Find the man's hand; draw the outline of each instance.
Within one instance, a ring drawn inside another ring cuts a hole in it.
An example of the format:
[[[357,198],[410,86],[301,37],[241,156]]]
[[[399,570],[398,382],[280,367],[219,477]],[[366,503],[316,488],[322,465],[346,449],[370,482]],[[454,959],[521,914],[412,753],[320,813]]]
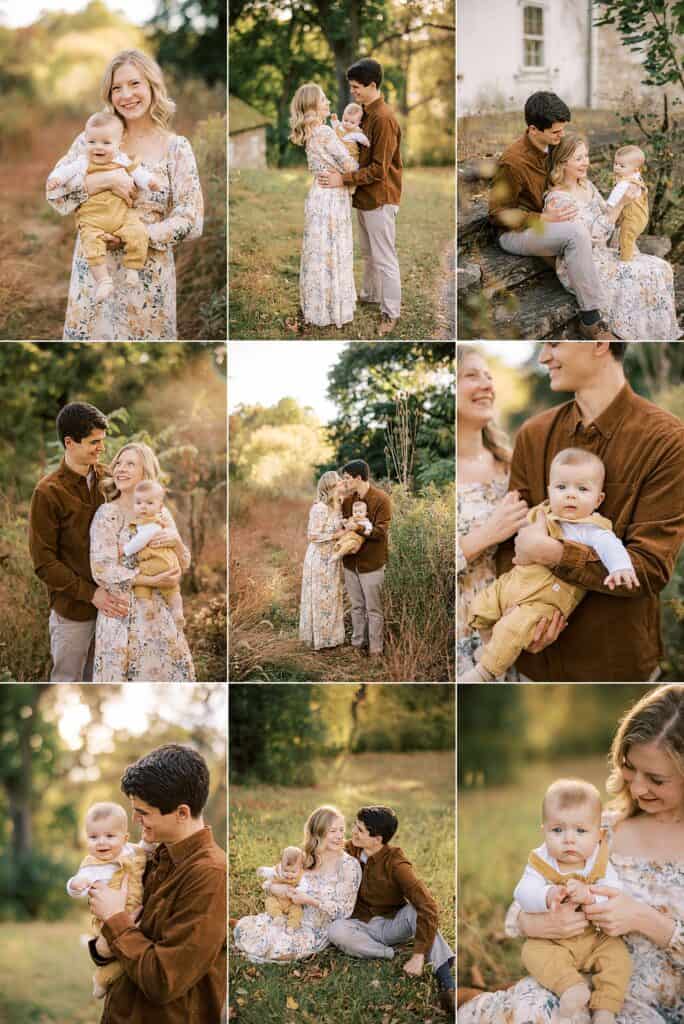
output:
[[[536,626],[534,635],[531,642],[525,649],[526,653],[535,654],[539,653],[555,642],[560,634],[567,627],[567,621],[556,608],[550,620],[546,618],[540,619]]]
[[[343,187],[343,182],[342,176],[340,173],[333,171],[325,171],[317,176],[317,183],[323,187],[330,188]]]
[[[515,556],[513,560],[513,564],[522,566],[532,564],[539,564],[549,566],[555,565],[562,559],[563,547],[562,542],[549,537],[546,532],[545,526],[536,523],[522,528],[515,537]]]
[[[611,591],[617,586],[624,585],[630,590],[640,586],[636,573],[633,569],[623,569],[610,573],[603,581],[605,586],[608,586]]]
[[[546,904],[549,909],[553,911],[558,910],[565,899],[568,893],[567,887],[564,885],[552,885],[548,887],[546,894]]]
[[[124,617],[128,611],[129,599],[126,595],[118,594],[111,594],[101,587],[98,587],[93,595],[92,602],[101,612],[109,617]]]
[[[89,902],[92,913],[104,922],[116,914],[124,911],[128,892],[128,879],[124,878],[120,890],[110,889],[104,881],[97,881],[91,886]]]
[[[408,961],[404,964],[403,969],[406,974],[413,976],[420,976],[423,970],[425,958],[423,954],[414,953]]]

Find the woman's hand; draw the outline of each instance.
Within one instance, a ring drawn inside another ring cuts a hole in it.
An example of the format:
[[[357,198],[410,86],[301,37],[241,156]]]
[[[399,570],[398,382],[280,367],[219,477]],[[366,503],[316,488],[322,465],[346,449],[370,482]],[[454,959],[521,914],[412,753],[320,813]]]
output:
[[[553,223],[558,222],[564,222],[574,220],[576,212],[569,203],[560,205],[553,204],[548,206],[539,216],[542,221]]]
[[[132,206],[136,191],[136,187],[133,179],[123,167],[113,171],[92,172],[86,175],[85,185],[90,197],[105,191],[111,191],[125,201],[128,206]]]
[[[527,520],[528,504],[520,498],[518,491],[508,492],[497,506],[487,522],[487,528],[490,534],[492,544],[497,544],[502,542],[518,532],[525,524]]]
[[[544,913],[531,913],[521,912],[518,918],[518,924],[524,936],[528,938],[559,939],[570,938],[581,934],[585,930],[587,919],[583,911],[578,911],[571,903],[564,903],[556,910],[550,910]]]
[[[140,574],[134,578],[133,583],[136,586],[159,587],[157,588],[168,589],[180,584],[182,574],[180,570],[170,569],[161,573],[151,576]]]
[[[150,541],[148,547],[174,547],[181,543],[181,539],[177,531],[170,527],[163,527]]]
[[[640,920],[644,904],[619,890],[605,885],[593,885],[589,887],[592,894],[608,898],[604,901],[585,906],[585,913],[587,918],[592,924],[597,925],[605,934],[615,937],[621,936],[631,931],[640,931]]]
[[[308,905],[320,909],[320,903],[318,899],[310,895],[292,890],[290,889],[286,895],[288,895],[292,903],[299,905]]]
[[[123,244],[122,240],[118,236],[110,234],[106,232],[102,234],[102,237],[106,243],[108,249],[111,250],[121,248]]]

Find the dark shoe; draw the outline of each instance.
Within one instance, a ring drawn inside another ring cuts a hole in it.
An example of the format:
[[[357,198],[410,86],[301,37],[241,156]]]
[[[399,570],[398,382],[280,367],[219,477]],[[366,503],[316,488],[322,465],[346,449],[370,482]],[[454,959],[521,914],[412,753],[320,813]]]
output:
[[[579,322],[579,330],[582,338],[588,340],[617,340],[617,335],[610,331],[608,325],[605,321],[600,320],[593,324],[589,325],[584,323],[580,317]]]
[[[369,306],[376,306],[380,304],[380,299],[371,299],[364,297],[359,297],[357,301],[360,305]]]
[[[439,994],[439,1002],[442,1009],[453,1019],[455,1019],[456,1011],[455,989],[440,989]]]
[[[394,330],[399,318],[392,318],[388,315],[383,313],[381,317],[381,321],[378,330],[378,336],[385,336],[389,334]]]

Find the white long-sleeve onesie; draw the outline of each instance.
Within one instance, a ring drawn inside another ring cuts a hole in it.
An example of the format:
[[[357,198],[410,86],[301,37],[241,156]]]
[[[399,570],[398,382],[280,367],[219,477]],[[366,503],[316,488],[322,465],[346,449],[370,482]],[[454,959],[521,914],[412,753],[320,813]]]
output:
[[[136,526],[136,534],[123,546],[123,551],[126,556],[130,556],[135,554],[144,549],[152,538],[162,531],[163,527],[157,523],[151,522]]]
[[[50,182],[56,182],[61,186],[67,185],[70,180],[78,175],[82,175],[87,171],[89,164],[88,157],[84,155],[75,160],[57,167],[50,173]],[[130,173],[134,181],[139,188],[148,188],[154,176],[140,165]],[[120,164],[124,168],[128,168],[133,161],[125,154],[118,151],[111,162]]]
[[[625,547],[616,535],[610,530],[604,529],[597,525],[589,523],[575,523],[565,520],[558,520],[565,538],[591,547],[595,551],[610,574],[624,570],[633,570],[633,564]]]
[[[542,913],[549,909],[546,901],[548,891],[551,885],[537,870],[528,863],[522,876],[514,891],[514,899],[524,911],[532,913]],[[570,872],[563,872],[554,857],[549,854],[545,843],[533,851],[537,856],[560,874],[579,874],[585,877],[590,874],[600,850],[599,843],[583,868]],[[622,885],[616,872],[608,861],[605,876],[593,884],[610,886],[622,890]],[[595,902],[604,902],[606,897],[595,895]]]

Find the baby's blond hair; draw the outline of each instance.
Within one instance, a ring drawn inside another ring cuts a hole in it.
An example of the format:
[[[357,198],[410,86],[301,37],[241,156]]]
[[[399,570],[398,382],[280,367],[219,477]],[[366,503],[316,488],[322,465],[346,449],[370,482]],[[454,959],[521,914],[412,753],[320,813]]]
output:
[[[600,820],[602,809],[602,801],[598,789],[592,784],[580,779],[572,779],[562,778],[554,781],[548,788],[544,796],[542,804],[542,819],[545,823],[548,820],[551,808],[560,811],[585,805],[590,807],[596,818]]]
[[[349,113],[361,113],[363,116],[363,108],[359,103],[352,102],[347,104],[343,112],[343,117]]]
[[[645,155],[642,149],[636,145],[630,144],[617,149],[615,153],[615,158],[620,157],[637,160],[639,169],[642,167],[646,159]]]
[[[121,825],[122,829],[126,832],[128,831],[128,817],[124,808],[119,804],[112,802],[97,802],[89,807],[86,813],[85,822],[87,827],[88,823],[98,821],[110,816],[117,820],[117,823]]]
[[[110,124],[115,125],[123,135],[123,126],[121,120],[115,114],[105,111],[101,111],[93,114],[86,120],[86,129],[91,128],[103,127]]]
[[[591,452],[580,448],[568,448],[562,450],[556,454],[551,463],[549,473],[556,467],[564,465],[571,465],[575,466],[586,463],[594,467],[599,474],[600,486],[603,486],[605,478],[605,466],[602,459],[598,456]]]
[[[287,865],[293,865],[299,861],[303,861],[304,854],[300,847],[288,846],[282,850],[281,857],[281,862]]]
[[[143,479],[135,486],[134,494],[154,493],[158,495],[163,499],[165,497],[166,491],[165,487],[157,480]]]

